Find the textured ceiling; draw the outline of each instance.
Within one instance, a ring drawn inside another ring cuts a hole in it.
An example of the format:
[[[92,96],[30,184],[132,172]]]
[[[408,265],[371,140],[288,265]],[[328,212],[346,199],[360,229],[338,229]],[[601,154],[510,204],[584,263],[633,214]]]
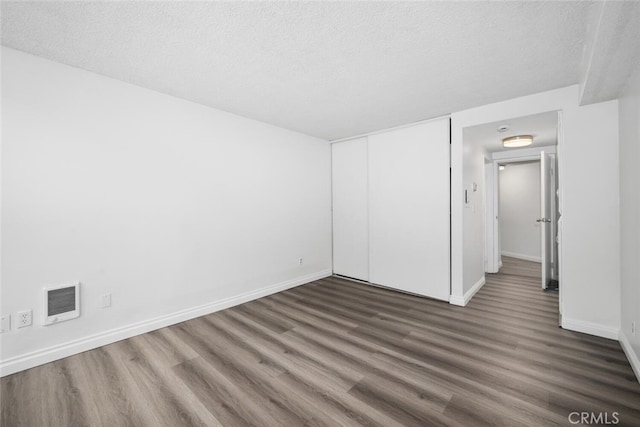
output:
[[[508,137],[518,135],[533,135],[534,141],[531,147],[536,147],[553,145],[557,145],[557,134],[558,112],[544,113],[475,126],[464,129],[464,140],[465,144],[481,144],[487,152],[494,152],[514,150],[502,146],[502,139]],[[509,126],[508,130],[504,132],[498,132],[498,126],[505,125]]]
[[[327,139],[337,139],[404,124],[502,100],[578,83],[588,20],[593,4],[589,2],[482,2],[52,2],[1,2],[3,45],[216,108]]]
[[[598,3],[591,7],[588,22],[587,38],[581,68],[580,86],[581,92],[581,104],[589,104],[618,98],[621,90],[640,60],[640,1],[608,1]]]

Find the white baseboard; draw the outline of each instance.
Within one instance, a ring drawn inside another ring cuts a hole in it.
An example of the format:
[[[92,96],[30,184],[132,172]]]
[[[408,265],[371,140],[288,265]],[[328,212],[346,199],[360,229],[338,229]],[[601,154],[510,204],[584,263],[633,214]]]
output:
[[[122,327],[110,330],[89,336],[0,361],[0,377],[8,375],[102,346],[148,332],[228,308],[304,284],[327,277],[332,275],[332,270],[328,269],[262,288],[233,297],[208,303]]]
[[[619,329],[590,322],[571,319],[564,317],[563,315],[561,325],[563,329],[584,333],[609,339],[618,340],[619,338]]]
[[[464,298],[463,296],[455,295],[451,295],[449,301],[450,304],[460,306],[465,306]]]
[[[510,257],[518,259],[536,262],[541,263],[541,257],[538,257],[529,255],[510,252],[503,251],[502,250],[501,255]]]
[[[620,331],[619,341],[624,352],[627,357],[634,372],[637,380],[640,382],[640,360],[637,353],[634,351],[632,346],[624,332]]]
[[[461,306],[466,306],[471,299],[482,287],[485,283],[485,276],[483,276],[462,296],[452,295],[449,300],[450,304]]]

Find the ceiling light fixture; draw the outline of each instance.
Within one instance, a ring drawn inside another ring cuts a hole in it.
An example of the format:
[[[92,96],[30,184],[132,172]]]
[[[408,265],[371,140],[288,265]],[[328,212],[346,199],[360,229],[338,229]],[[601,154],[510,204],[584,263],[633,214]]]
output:
[[[511,148],[522,147],[530,145],[533,143],[533,135],[519,135],[515,136],[508,137],[503,139],[503,146],[507,148]]]

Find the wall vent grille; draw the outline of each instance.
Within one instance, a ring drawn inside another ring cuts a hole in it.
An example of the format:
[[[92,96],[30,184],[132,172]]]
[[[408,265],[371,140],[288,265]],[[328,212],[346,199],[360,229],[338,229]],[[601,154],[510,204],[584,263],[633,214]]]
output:
[[[80,312],[79,307],[79,294],[80,282],[75,283],[46,287],[44,289],[44,319],[43,324],[48,325],[79,317]]]

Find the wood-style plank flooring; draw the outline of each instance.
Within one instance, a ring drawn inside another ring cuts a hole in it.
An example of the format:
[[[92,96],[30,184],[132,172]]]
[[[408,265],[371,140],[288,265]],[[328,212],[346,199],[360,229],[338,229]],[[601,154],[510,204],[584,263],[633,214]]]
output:
[[[324,279],[223,311],[129,339],[3,378],[1,382],[1,426],[234,426],[371,425],[388,426],[571,425],[566,417],[572,412],[607,412],[610,420],[616,411],[621,425],[640,425],[640,388],[618,342],[558,329],[557,294],[542,292],[538,279],[510,274],[489,275],[486,284],[465,308],[335,278]]]
[[[523,276],[541,279],[541,263],[528,261],[505,256],[501,256],[503,264],[499,272],[504,275],[510,275]]]

